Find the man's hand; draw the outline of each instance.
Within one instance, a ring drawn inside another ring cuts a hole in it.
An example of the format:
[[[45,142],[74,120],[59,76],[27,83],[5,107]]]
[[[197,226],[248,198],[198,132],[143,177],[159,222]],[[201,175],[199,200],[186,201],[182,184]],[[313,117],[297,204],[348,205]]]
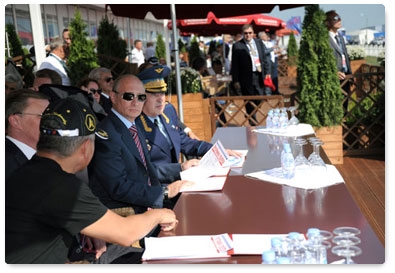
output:
[[[338,71],[337,74],[337,75],[339,79],[340,80],[344,80],[346,78],[346,74],[343,72]]]
[[[233,85],[235,90],[238,91],[241,89],[240,83],[238,82],[234,82]]]
[[[172,210],[163,208],[164,209],[156,209],[161,211],[162,217],[159,224],[160,224],[162,232],[163,231],[168,231],[173,230],[178,223],[178,221],[175,214]]]
[[[91,237],[83,235],[84,236],[85,236],[86,244],[86,248],[90,250],[95,249],[96,251],[96,259],[99,259],[102,254],[107,251],[106,242],[103,240]]]
[[[244,154],[230,149],[226,149],[226,153],[227,152],[229,156],[233,156],[237,158],[240,158],[244,156]]]
[[[178,180],[174,182],[173,182],[167,186],[168,190],[168,197],[171,198],[175,197],[180,191],[181,187],[185,186],[192,185],[195,183],[190,181],[184,180]]]
[[[181,164],[181,168],[182,170],[186,170],[190,168],[191,167],[199,165],[200,161],[199,159],[192,159],[187,161],[186,161]]]

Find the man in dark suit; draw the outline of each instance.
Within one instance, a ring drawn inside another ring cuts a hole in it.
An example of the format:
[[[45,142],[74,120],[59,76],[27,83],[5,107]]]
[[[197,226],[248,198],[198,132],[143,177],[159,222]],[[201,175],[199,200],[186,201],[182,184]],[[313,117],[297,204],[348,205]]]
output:
[[[338,70],[337,75],[341,84],[343,89],[348,93],[350,92],[350,80],[343,84],[344,81],[346,81],[346,75],[352,74],[349,57],[345,44],[343,35],[337,31],[342,27],[341,17],[333,10],[329,10],[331,11],[326,12],[326,18],[325,22],[327,26],[329,33],[329,43],[331,48],[333,49],[333,53],[336,60],[337,70]],[[348,99],[343,104],[344,111],[347,111],[348,105]]]
[[[100,67],[94,69],[90,72],[88,77],[94,79],[99,82],[99,87],[101,88],[102,92],[100,95],[100,99],[99,104],[102,106],[106,113],[107,113],[111,110],[112,104],[111,100],[110,99],[110,94],[112,90],[114,82],[114,78],[113,77],[110,69],[104,67]]]
[[[49,100],[47,96],[41,93],[28,89],[21,89],[10,92],[6,97],[5,106],[6,137],[5,142],[5,180],[17,169],[30,159],[36,152],[36,147],[39,137],[39,126],[41,118],[41,115],[49,104]]]
[[[171,206],[172,202],[164,202],[176,196],[186,181],[178,180],[163,187],[159,181],[155,167],[150,161],[141,127],[135,125],[135,120],[141,113],[147,95],[143,83],[136,76],[128,74],[122,76],[115,81],[113,90],[110,94],[113,108],[98,126],[109,134],[109,139],[104,141],[96,137],[96,146],[94,155],[88,169],[89,177],[89,184],[92,190],[106,206],[112,209],[115,208],[132,207],[137,214],[143,212],[150,208],[159,208],[167,205]]]
[[[243,38],[234,44],[232,48],[232,56],[231,71],[233,86],[237,93],[244,96],[265,95],[263,82],[266,77],[271,77],[271,68],[265,54],[265,45],[259,40],[261,39],[254,38],[254,31],[252,25],[244,25],[242,28]],[[246,110],[249,115],[253,112],[254,106],[249,103],[246,106]],[[256,125],[255,115],[252,115],[253,121],[249,121],[251,125]],[[254,101],[254,103],[258,105],[260,101]]]

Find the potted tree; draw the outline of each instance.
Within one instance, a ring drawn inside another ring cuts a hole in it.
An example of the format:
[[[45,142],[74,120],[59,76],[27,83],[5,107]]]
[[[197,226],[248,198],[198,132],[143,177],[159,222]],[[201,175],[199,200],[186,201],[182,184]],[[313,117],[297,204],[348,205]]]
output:
[[[325,17],[324,11],[319,8],[319,4],[305,6],[305,15],[303,24],[302,35],[298,57],[297,78],[297,93],[299,100],[299,118],[301,122],[311,124],[314,128],[317,136],[324,141],[323,148],[333,164],[342,164],[343,160],[342,143],[342,127],[343,111],[342,100],[343,96],[337,75],[336,63],[331,49],[329,43],[328,31],[324,23]]]

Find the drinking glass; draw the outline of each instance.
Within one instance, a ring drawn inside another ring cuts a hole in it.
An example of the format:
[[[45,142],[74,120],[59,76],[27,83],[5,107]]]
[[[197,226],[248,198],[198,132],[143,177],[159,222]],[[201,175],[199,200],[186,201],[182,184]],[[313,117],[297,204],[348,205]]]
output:
[[[333,233],[338,236],[334,236],[332,240],[337,246],[332,248],[332,253],[339,256],[345,257],[342,263],[345,264],[352,264],[356,263],[352,260],[352,257],[360,255],[362,251],[359,247],[355,246],[362,241],[356,236],[361,233],[358,228],[352,227],[342,226],[344,227],[338,227],[333,230]]]
[[[291,117],[289,121],[289,125],[295,125],[299,124],[299,120],[298,119],[295,115],[295,112],[297,108],[296,106],[292,106],[287,109],[290,111],[291,115]]]
[[[294,141],[295,146],[297,146],[299,150],[297,151],[299,151],[296,157],[295,158],[295,173],[306,173],[309,169],[310,171],[310,163],[304,155],[303,146],[308,143],[307,142],[304,138],[296,138]]]
[[[321,174],[326,172],[326,164],[322,158],[320,156],[320,146],[324,144],[320,139],[315,139],[310,141],[313,146],[313,153],[310,155],[308,160],[309,160],[311,166],[311,170],[316,174],[322,175]]]
[[[362,252],[361,248],[358,247],[354,245],[347,246],[345,245],[337,245],[332,248],[332,253],[333,253],[338,256],[344,257],[345,259],[345,261],[343,261],[343,264],[355,264],[354,260],[351,258],[360,255]]]

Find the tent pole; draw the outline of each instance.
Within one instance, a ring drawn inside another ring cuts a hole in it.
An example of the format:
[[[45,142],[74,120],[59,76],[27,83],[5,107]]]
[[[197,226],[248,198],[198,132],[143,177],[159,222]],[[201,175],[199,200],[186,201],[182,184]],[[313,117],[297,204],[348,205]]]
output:
[[[178,112],[180,121],[183,122],[184,120],[183,114],[182,97],[182,88],[181,84],[180,67],[179,53],[178,44],[177,34],[176,17],[175,4],[171,4],[171,15],[173,34],[173,39],[174,43],[173,48],[174,48],[173,53],[174,51],[175,67],[176,71],[175,72],[177,94],[178,106]]]

